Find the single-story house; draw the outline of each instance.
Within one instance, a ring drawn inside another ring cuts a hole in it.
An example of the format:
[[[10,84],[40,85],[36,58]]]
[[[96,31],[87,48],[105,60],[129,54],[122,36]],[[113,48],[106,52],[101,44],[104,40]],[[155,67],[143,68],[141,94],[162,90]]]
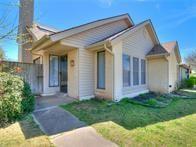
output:
[[[51,95],[60,92],[65,93],[71,97],[81,100],[92,98],[96,96],[111,100],[118,101],[125,97],[131,97],[151,91],[166,93],[173,91],[176,87],[176,83],[178,82],[179,66],[181,62],[181,57],[179,52],[178,43],[175,41],[161,44],[157,36],[151,21],[149,19],[138,24],[135,24],[129,15],[125,14],[99,20],[61,31],[43,26],[33,23],[33,13],[24,13],[28,7],[33,6],[29,4],[20,8],[20,22],[19,34],[26,32],[31,41],[25,44],[19,44],[19,60],[23,62],[31,62],[43,64],[43,91],[42,95]]]
[[[185,79],[189,79],[190,78],[191,70],[190,66],[189,66],[185,64],[180,64],[179,67],[180,70],[179,75],[179,79],[180,81]]]

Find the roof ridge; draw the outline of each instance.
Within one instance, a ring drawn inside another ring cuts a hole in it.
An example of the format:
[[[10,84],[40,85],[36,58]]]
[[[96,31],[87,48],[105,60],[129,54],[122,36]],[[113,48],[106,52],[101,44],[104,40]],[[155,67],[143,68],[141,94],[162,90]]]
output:
[[[129,14],[127,13],[123,13],[125,14],[115,15],[117,16],[108,17],[100,19],[99,19],[86,23],[76,26],[70,28],[60,31],[56,32],[50,35],[53,35],[64,32],[70,30],[78,28],[89,24],[96,23],[97,22],[106,20],[118,17],[127,16],[129,16],[127,17],[131,20],[131,24],[132,22],[134,26],[134,24]]]

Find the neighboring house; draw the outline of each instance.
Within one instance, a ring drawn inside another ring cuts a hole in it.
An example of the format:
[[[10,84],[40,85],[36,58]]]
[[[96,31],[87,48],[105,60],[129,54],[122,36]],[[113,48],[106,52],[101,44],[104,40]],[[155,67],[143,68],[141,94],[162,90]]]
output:
[[[185,64],[180,64],[179,67],[180,72],[179,73],[179,79],[180,81],[185,79],[189,79],[191,73],[191,69],[190,66],[189,66]]]
[[[173,91],[176,87],[178,81],[179,67],[181,60],[177,42],[172,42],[161,44],[160,43],[152,24],[150,20],[147,20],[138,24],[134,24],[134,23],[128,14],[125,14],[117,16],[99,20],[79,26],[61,31],[34,24],[33,21],[29,24],[25,25],[24,17],[20,17],[20,20],[23,24],[21,27],[25,27],[25,29],[19,29],[29,32],[29,35],[32,40],[30,47],[20,46],[19,53],[19,60],[25,62],[43,63],[43,86],[43,95],[51,95],[57,92],[62,92],[66,93],[70,96],[82,100],[91,98],[96,96],[117,101],[118,101],[125,97],[131,97],[151,91],[166,93]],[[25,8],[21,7],[20,13],[25,13],[26,9],[33,6],[33,4],[28,2]],[[25,54],[22,50],[27,50],[31,56],[31,58],[24,58]],[[29,14],[30,19],[25,15],[25,19],[32,20],[33,15]],[[23,34],[22,30],[19,34]]]

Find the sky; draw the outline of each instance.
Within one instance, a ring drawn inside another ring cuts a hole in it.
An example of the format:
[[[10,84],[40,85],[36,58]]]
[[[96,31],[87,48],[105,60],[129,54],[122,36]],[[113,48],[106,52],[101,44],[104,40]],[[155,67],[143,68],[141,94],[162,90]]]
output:
[[[35,0],[35,16],[34,21],[47,26],[53,27],[57,29],[62,30],[96,20],[126,13],[130,15],[135,24],[139,23],[147,19],[151,19],[157,34],[159,38],[160,42],[164,42],[177,40],[179,44],[180,51],[183,58],[187,56],[191,51],[196,50],[196,0]],[[19,1],[15,0],[0,0],[0,18],[6,14],[8,16],[6,20],[10,23],[18,24],[18,5],[14,5]],[[0,41],[0,45],[5,51],[7,58],[11,60],[17,60],[18,56],[18,48],[17,44],[15,40],[4,40]]]

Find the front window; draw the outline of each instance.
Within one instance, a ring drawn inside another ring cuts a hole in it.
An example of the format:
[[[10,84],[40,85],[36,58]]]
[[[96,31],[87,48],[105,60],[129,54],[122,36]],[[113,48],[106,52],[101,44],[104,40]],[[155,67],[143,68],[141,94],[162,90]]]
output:
[[[144,59],[141,59],[141,84],[146,84],[146,63]]]
[[[134,87],[135,85],[139,85],[139,59],[135,57],[133,57],[133,83]]]
[[[101,89],[105,89],[105,51],[101,51],[103,52],[98,52],[97,55],[97,88]]]
[[[59,60],[58,56],[50,55],[49,60],[49,86],[53,87],[57,87],[59,84],[59,75],[58,77],[59,71]]]
[[[130,78],[130,56],[126,55],[123,55],[123,87],[127,87],[130,86],[130,81],[131,83]]]

